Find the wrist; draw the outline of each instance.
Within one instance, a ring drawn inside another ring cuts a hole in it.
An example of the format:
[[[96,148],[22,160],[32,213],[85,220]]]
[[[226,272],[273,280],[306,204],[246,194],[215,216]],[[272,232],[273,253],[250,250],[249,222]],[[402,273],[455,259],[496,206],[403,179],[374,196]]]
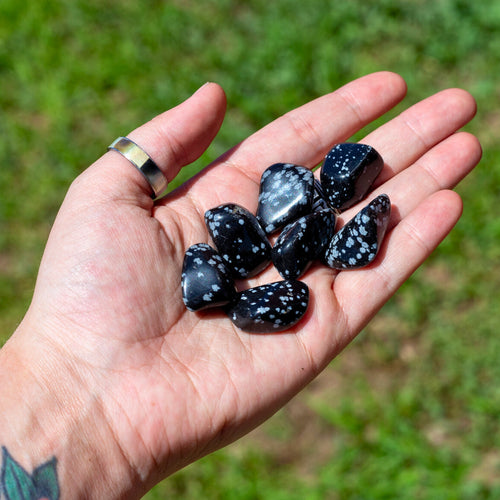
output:
[[[0,351],[0,400],[2,407],[0,414],[0,445],[4,446],[7,451],[23,469],[29,473],[53,459],[62,496],[70,498],[123,498],[133,490],[130,466],[113,437],[113,433],[107,424],[101,403],[101,396],[98,384],[93,382],[81,367],[72,364],[71,358],[49,344],[36,332],[29,327],[26,319],[13,336]]]

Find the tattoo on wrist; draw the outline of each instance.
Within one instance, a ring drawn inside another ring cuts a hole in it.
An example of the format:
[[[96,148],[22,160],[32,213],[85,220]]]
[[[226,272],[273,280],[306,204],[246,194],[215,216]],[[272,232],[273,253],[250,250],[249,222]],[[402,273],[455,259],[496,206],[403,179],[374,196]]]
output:
[[[34,469],[31,475],[12,457],[6,447],[2,447],[2,466],[0,479],[1,493],[1,498],[9,500],[58,500],[60,496],[59,486],[56,469],[57,461],[55,457]]]

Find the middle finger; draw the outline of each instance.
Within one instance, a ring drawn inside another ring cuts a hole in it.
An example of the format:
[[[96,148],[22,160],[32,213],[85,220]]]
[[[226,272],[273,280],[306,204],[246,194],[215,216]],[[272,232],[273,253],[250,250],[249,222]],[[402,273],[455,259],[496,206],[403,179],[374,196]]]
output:
[[[385,163],[384,167],[374,184],[374,188],[384,183],[389,179],[409,166],[434,146],[457,131],[472,119],[476,111],[476,103],[472,96],[466,91],[459,89],[447,89],[427,98],[412,106],[365,137],[361,142],[371,145],[381,153]]]
[[[426,198],[438,191],[444,189],[452,189],[477,165],[481,156],[481,147],[476,137],[465,132],[458,132],[443,140],[424,154],[413,164],[379,186],[369,195],[369,200],[383,193],[388,195],[395,210],[392,211],[389,227],[392,227],[413,210]],[[342,214],[339,220],[341,224],[352,218],[359,209],[359,204]],[[364,200],[361,205],[366,205],[368,201]]]

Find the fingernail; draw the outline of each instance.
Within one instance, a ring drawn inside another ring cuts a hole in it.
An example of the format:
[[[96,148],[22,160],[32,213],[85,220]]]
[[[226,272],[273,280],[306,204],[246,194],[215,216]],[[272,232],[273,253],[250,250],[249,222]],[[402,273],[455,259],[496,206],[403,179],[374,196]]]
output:
[[[197,94],[199,92],[205,87],[211,83],[211,82],[208,81],[205,83],[195,91],[193,95]]]

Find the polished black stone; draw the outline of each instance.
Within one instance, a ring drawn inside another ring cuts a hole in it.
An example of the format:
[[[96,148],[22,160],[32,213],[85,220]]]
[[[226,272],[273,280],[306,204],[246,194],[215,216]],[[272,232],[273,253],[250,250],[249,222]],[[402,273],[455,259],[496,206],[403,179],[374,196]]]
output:
[[[314,177],[312,172],[305,167],[288,163],[276,163],[267,168],[262,175],[260,185],[257,214],[257,218],[267,234],[273,233],[295,219],[311,211],[314,195]]]
[[[328,202],[326,196],[323,191],[321,184],[319,180],[315,178],[314,181],[314,192],[312,208],[311,210],[314,212],[317,211],[322,210],[333,209]]]
[[[232,322],[240,329],[252,333],[272,333],[286,330],[298,322],[306,312],[309,300],[309,289],[305,283],[295,280],[286,280],[267,284],[240,292],[235,302],[227,309],[227,313]]]
[[[374,260],[379,250],[387,228],[390,216],[391,204],[388,195],[382,194],[373,200],[359,212],[340,230],[334,235],[325,252],[324,259],[325,264],[334,269],[356,269],[367,265]]]
[[[320,177],[323,190],[331,206],[340,210],[344,210],[362,200],[368,192],[374,181],[382,169],[384,164],[383,160],[377,151],[369,145],[353,143],[342,143],[335,146],[326,156],[321,169]]]
[[[272,260],[274,265],[282,277],[286,279],[294,278],[298,278],[306,271],[310,264],[320,256],[332,238],[335,230],[336,216],[333,210],[328,209],[317,211],[302,217],[285,227],[275,243],[272,252]]]
[[[198,243],[188,248],[185,254],[181,278],[182,297],[187,309],[191,311],[196,311],[212,307],[224,306],[231,302],[234,298],[236,294],[234,283],[225,264],[219,254],[210,245],[203,243]]]
[[[265,233],[254,215],[246,209],[236,204],[228,203],[209,210],[205,214],[205,222],[211,237],[220,255],[235,278],[244,278],[253,276],[263,270],[269,263],[271,259],[271,246]]]

